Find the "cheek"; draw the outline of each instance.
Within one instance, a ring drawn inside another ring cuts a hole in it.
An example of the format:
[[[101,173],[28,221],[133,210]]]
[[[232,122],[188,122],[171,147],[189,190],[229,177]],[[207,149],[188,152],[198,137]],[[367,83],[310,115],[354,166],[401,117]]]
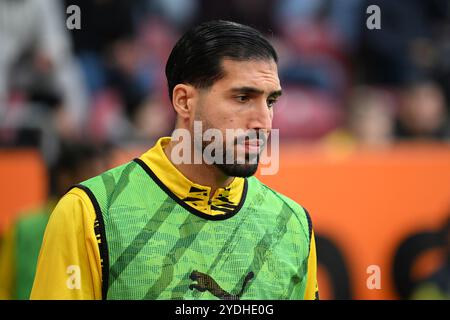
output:
[[[231,129],[245,129],[246,127],[244,117],[239,117],[235,115],[232,115],[224,119],[222,126],[224,126],[224,128]]]
[[[202,111],[202,116],[205,121],[206,119],[211,126],[218,129],[224,130],[228,128],[233,129],[239,128],[243,120],[243,116],[238,116],[238,110],[225,99],[221,97],[217,98],[213,95],[211,95],[206,102]]]

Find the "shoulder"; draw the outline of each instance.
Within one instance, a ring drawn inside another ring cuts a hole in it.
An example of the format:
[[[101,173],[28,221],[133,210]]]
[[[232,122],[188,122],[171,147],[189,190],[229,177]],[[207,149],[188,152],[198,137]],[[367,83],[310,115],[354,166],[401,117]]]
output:
[[[132,176],[136,178],[135,172],[139,172],[142,177],[143,170],[141,166],[135,161],[130,161],[126,163],[116,167],[110,169],[96,176],[82,182],[75,186],[82,189],[91,197],[91,192],[97,196],[101,196],[103,192],[110,193],[114,191],[114,189],[121,185],[123,186],[128,184],[132,178]]]
[[[126,190],[137,190],[146,181],[147,175],[136,161],[131,161],[108,170],[96,176],[82,182],[74,186],[72,190],[81,189],[89,200],[97,214],[101,213],[105,213],[109,206],[112,197],[114,198]],[[135,186],[137,182],[140,186]]]
[[[298,220],[308,231],[309,238],[311,238],[312,228],[312,221],[309,213],[307,209],[300,204],[294,200],[268,186],[255,177],[249,178],[249,182],[258,185],[262,189],[267,190],[266,195],[272,198],[271,201],[277,201],[293,212],[293,214]]]
[[[95,211],[93,205],[85,191],[77,187],[71,189],[61,198],[52,212],[49,219],[49,224],[55,232],[62,233],[66,232],[69,230],[80,232],[93,225],[96,217]]]

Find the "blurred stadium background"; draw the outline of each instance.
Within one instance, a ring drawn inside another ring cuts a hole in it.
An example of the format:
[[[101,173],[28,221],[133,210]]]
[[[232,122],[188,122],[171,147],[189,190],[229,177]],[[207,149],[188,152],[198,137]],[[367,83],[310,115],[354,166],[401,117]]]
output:
[[[67,145],[87,144],[103,157],[100,165],[83,169],[88,176],[131,159],[149,148],[159,136],[171,134],[175,116],[168,99],[164,71],[166,59],[177,38],[192,25],[211,19],[227,19],[253,26],[267,35],[280,54],[279,73],[284,93],[275,110],[273,128],[279,128],[281,141],[280,170],[276,176],[260,176],[264,182],[303,204],[311,213],[317,237],[319,268],[319,285],[322,299],[397,299],[450,298],[450,241],[448,220],[450,213],[450,3],[446,0],[245,0],[212,1],[204,0],[93,0],[88,1],[52,0],[0,0],[0,235],[6,234],[19,216],[25,215],[46,203],[62,184],[60,167]],[[374,4],[381,9],[381,29],[369,30],[366,25],[368,6]],[[72,4],[81,8],[81,29],[68,30],[66,20],[71,16],[65,11]],[[370,285],[374,268],[379,267],[381,278],[379,289]],[[73,175],[64,182],[73,184],[80,175]]]

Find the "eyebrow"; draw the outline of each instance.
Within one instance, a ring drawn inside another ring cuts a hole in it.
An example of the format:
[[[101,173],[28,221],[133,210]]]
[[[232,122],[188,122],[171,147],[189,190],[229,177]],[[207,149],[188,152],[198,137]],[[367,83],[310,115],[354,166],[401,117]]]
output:
[[[264,94],[264,91],[253,87],[244,86],[242,87],[232,88],[230,91],[234,93],[256,94]],[[273,91],[269,94],[269,98],[270,97],[276,98],[282,95],[282,90],[275,90],[277,91]]]

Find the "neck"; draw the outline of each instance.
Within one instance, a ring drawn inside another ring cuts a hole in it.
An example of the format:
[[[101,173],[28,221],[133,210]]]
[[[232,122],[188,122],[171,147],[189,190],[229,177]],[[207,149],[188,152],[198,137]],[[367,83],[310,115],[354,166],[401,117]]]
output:
[[[224,174],[221,170],[213,165],[209,165],[204,163],[200,164],[184,164],[186,163],[176,164],[171,160],[171,152],[173,148],[173,143],[172,141],[163,149],[167,157],[172,163],[185,177],[194,182],[201,185],[211,187],[210,198],[214,195],[215,191],[219,188],[225,188],[233,181],[234,177],[228,176]]]

